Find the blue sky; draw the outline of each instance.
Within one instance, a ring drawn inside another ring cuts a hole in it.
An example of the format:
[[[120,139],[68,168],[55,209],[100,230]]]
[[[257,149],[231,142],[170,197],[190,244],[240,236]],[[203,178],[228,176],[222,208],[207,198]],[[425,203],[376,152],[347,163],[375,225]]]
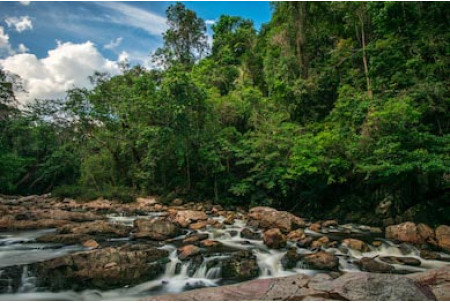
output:
[[[106,58],[115,59],[118,53],[125,51],[130,54],[141,54],[148,53],[158,47],[161,43],[161,36],[158,32],[160,28],[158,21],[151,22],[152,16],[164,18],[166,8],[173,2],[30,2],[27,6],[17,2],[0,2],[0,23],[8,32],[10,42],[13,47],[17,47],[21,43],[39,58],[46,56],[48,50],[53,48],[57,45],[57,41],[79,43],[89,40],[94,43]],[[270,6],[268,2],[230,2],[222,1],[206,2],[198,1],[196,2],[183,2],[187,7],[196,11],[199,16],[205,20],[217,20],[221,14],[236,15],[251,19],[257,28],[270,19]],[[29,16],[33,26],[32,30],[25,30],[19,33],[9,26],[3,21],[7,18]],[[103,48],[111,42],[120,42],[115,48]],[[148,12],[141,17],[133,18],[133,12]],[[146,16],[151,17],[146,20]]]
[[[86,78],[97,70],[114,74],[121,73],[117,63],[125,58],[132,64],[138,63],[148,67],[151,66],[150,53],[162,44],[162,34],[166,28],[165,10],[173,1],[157,2],[45,2],[22,1],[12,2],[0,1],[0,67],[20,76],[27,92],[17,95],[22,103],[31,101],[37,98],[63,98],[66,90],[74,87],[90,85]],[[224,1],[192,2],[182,2],[208,23],[208,35],[212,36],[211,25],[223,14],[239,16],[253,20],[256,28],[269,21],[271,15],[270,2],[228,2]]]

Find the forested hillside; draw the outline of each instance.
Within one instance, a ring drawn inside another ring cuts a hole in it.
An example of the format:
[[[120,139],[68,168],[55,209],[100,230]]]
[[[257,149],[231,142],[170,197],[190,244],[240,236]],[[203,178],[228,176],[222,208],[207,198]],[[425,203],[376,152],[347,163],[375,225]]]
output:
[[[319,217],[327,212],[352,220],[369,219],[375,216],[394,217],[405,212],[439,222],[450,219],[450,8],[447,2],[275,2],[271,21],[256,30],[252,21],[235,16],[221,16],[213,26],[213,44],[208,47],[205,22],[179,2],[166,10],[169,28],[164,35],[164,45],[153,54],[155,70],[123,64],[123,74],[116,76],[98,73],[92,76],[93,89],[80,88],[68,91],[65,100],[38,100],[24,108],[15,108],[14,89],[20,89],[20,80],[5,71],[1,71],[0,117],[0,192],[4,194],[25,194],[51,192],[57,195],[89,199],[101,196],[127,201],[136,194],[161,194],[168,198],[207,199],[230,205],[268,205]]]

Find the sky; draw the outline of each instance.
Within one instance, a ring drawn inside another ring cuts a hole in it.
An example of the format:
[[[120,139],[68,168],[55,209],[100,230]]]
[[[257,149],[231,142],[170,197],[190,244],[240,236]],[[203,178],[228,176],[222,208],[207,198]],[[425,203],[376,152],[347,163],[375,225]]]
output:
[[[151,68],[150,54],[162,44],[162,33],[167,29],[165,11],[169,5],[175,3],[170,1],[158,2],[66,2],[0,1],[0,67],[20,76],[26,92],[16,94],[22,105],[35,99],[60,98],[65,97],[65,91],[74,87],[89,87],[88,77],[95,71],[102,71],[114,74],[121,73],[117,63],[126,59],[132,64],[139,64]],[[269,2],[259,1],[240,2],[212,1],[199,1],[185,2],[187,8],[194,10],[206,23],[208,36],[212,36],[211,27],[222,14],[239,16],[253,20],[256,28],[269,21],[271,14]]]

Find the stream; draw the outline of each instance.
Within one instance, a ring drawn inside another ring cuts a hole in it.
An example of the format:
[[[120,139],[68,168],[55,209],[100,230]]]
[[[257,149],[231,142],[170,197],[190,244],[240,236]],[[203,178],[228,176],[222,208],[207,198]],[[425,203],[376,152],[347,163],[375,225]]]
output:
[[[234,223],[219,229],[209,226],[201,233],[207,233],[210,239],[222,243],[225,249],[220,253],[206,255],[200,265],[195,266],[189,261],[181,261],[177,255],[177,248],[184,237],[192,234],[183,235],[170,242],[158,248],[169,251],[169,261],[165,266],[165,272],[158,278],[133,286],[123,287],[106,291],[95,290],[50,292],[36,286],[36,278],[31,275],[26,265],[88,249],[80,245],[68,245],[45,243],[37,243],[34,239],[45,234],[53,233],[55,229],[49,229],[19,232],[6,232],[0,233],[0,281],[7,279],[4,275],[4,268],[13,265],[21,265],[22,272],[19,290],[13,294],[10,288],[0,294],[0,300],[134,300],[155,295],[170,293],[177,293],[195,288],[220,286],[224,284],[221,278],[221,269],[219,265],[222,260],[229,258],[230,252],[235,252],[239,250],[250,250],[256,258],[259,269],[259,279],[288,276],[300,273],[308,275],[313,275],[321,271],[310,269],[299,260],[295,268],[287,270],[283,268],[281,260],[289,248],[295,247],[299,254],[308,254],[315,250],[296,247],[295,243],[288,242],[287,247],[283,249],[268,249],[262,240],[251,240],[241,237],[240,233],[245,227],[245,221],[235,219]],[[359,267],[354,262],[364,257],[378,258],[383,256],[410,257],[420,260],[420,266],[401,265],[395,264],[395,268],[407,272],[418,272],[447,265],[450,263],[436,260],[427,260],[420,257],[420,251],[413,246],[404,243],[397,244],[381,238],[373,237],[367,231],[364,226],[346,225],[328,229],[325,234],[331,239],[342,239],[350,235],[364,239],[368,239],[380,241],[378,246],[371,245],[372,241],[366,241],[370,248],[370,252],[362,252],[348,248],[342,242],[336,248],[328,248],[322,249],[339,257],[339,268],[340,272],[359,271]],[[157,217],[159,213],[153,213],[147,216],[131,217],[119,215],[109,215],[108,220],[112,222],[132,226],[135,219]],[[324,235],[306,229],[305,233],[316,238]],[[109,239],[115,242],[130,242],[129,238]],[[219,222],[223,221],[225,217],[213,217]],[[443,258],[450,258],[450,256],[440,253]]]

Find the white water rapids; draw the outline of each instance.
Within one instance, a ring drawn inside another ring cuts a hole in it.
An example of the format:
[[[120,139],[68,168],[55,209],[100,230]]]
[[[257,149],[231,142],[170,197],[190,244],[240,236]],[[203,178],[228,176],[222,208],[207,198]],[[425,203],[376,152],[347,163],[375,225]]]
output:
[[[133,300],[158,294],[183,292],[188,289],[203,287],[212,287],[222,285],[220,261],[229,257],[230,253],[221,253],[205,256],[202,263],[197,267],[189,261],[182,261],[178,258],[176,245],[167,244],[159,248],[169,251],[169,261],[166,265],[164,274],[158,278],[138,285],[119,288],[107,291],[89,290],[78,292],[71,291],[49,292],[44,289],[35,288],[36,279],[30,274],[26,265],[85,249],[80,245],[72,245],[46,244],[36,243],[35,239],[41,235],[54,232],[52,229],[25,232],[0,233],[0,281],[5,278],[2,268],[13,265],[23,265],[22,270],[21,283],[18,291],[14,293],[7,289],[0,296],[0,300]],[[244,250],[250,250],[257,259],[259,270],[259,279],[292,275],[298,273],[313,275],[319,271],[308,269],[299,261],[294,269],[288,270],[283,268],[281,261],[288,249],[269,249],[264,245],[262,240],[251,240],[241,237],[240,233],[245,226],[245,222],[241,220],[235,220],[234,224],[226,225],[222,228],[216,229],[209,226],[203,233],[207,233],[210,239],[220,242],[231,251]],[[403,244],[401,246],[383,239],[378,239],[383,243],[377,247],[370,245],[370,251],[365,253],[350,249],[341,244],[336,248],[324,249],[340,257],[340,271],[359,271],[358,266],[353,262],[363,257],[370,257],[374,258],[384,256],[413,257],[421,261],[421,266],[393,265],[397,268],[416,272],[449,264],[441,261],[422,259],[418,250],[412,246]],[[117,216],[110,216],[109,221],[131,226],[136,218],[147,218],[159,216],[155,213],[148,216],[133,217]],[[309,249],[296,248],[299,254],[312,253]],[[316,234],[307,230],[311,236],[324,236],[321,234]],[[224,217],[215,217],[216,221],[223,221]],[[288,243],[288,248],[296,247],[294,243]],[[114,240],[128,242],[128,238]]]

